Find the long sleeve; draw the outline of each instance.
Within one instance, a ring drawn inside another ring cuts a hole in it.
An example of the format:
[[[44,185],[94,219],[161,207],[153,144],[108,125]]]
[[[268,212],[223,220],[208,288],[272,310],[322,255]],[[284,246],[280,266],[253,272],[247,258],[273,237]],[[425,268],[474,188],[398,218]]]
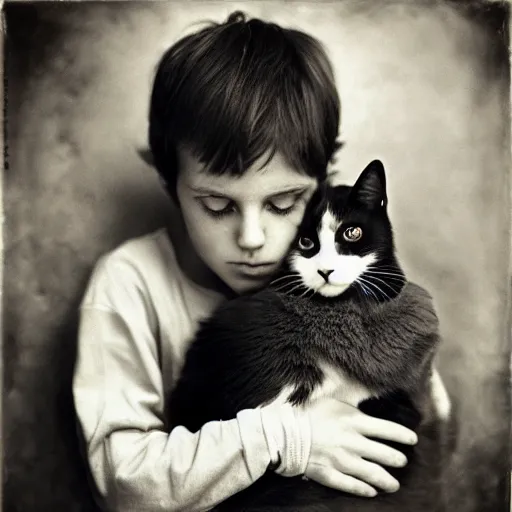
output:
[[[116,276],[104,270],[95,275],[81,310],[77,358],[73,386],[75,405],[85,440],[89,465],[97,487],[109,510],[126,512],[165,511],[205,511],[249,485],[262,476],[270,463],[285,455],[286,467],[280,469],[284,475],[299,474],[304,471],[309,453],[308,419],[288,406],[272,407],[241,411],[234,420],[209,422],[194,434],[179,425],[169,433],[165,431],[164,406],[165,397],[157,343],[154,338],[151,314],[137,273],[129,271]]]

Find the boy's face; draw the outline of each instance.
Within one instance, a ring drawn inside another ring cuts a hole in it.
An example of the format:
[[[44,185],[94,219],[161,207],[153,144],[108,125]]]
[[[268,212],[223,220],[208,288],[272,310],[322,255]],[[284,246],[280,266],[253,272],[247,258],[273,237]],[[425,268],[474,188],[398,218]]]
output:
[[[266,158],[260,158],[242,177],[215,176],[205,171],[203,165],[185,149],[178,149],[180,173],[177,182],[177,196],[187,231],[193,246],[201,260],[235,292],[244,293],[260,288],[269,282],[286,255],[299,227],[308,201],[317,186],[317,181],[291,168],[280,155],[276,154],[264,168],[260,169]]]

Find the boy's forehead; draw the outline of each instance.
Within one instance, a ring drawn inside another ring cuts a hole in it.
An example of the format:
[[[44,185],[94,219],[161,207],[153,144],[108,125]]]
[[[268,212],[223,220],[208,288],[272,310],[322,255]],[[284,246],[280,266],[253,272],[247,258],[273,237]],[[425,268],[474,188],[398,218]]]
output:
[[[241,176],[233,176],[228,174],[216,175],[210,172],[187,150],[180,150],[180,167],[179,174],[184,184],[190,188],[213,192],[235,197],[239,196],[262,195],[274,194],[300,188],[315,189],[317,180],[291,167],[282,156],[277,152],[265,166],[263,166],[269,156],[265,155],[259,159]]]

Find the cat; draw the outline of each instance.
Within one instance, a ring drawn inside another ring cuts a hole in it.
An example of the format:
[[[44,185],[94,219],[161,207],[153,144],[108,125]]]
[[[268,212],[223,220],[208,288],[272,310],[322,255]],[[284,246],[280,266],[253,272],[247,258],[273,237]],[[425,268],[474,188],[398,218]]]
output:
[[[331,489],[300,477],[286,478],[269,471],[252,485],[216,507],[216,511],[270,512],[276,510],[299,511],[442,511],[441,475],[446,428],[451,417],[451,403],[433,361],[440,339],[438,320],[430,295],[418,285],[408,282],[395,254],[393,231],[387,212],[386,176],[383,164],[376,159],[365,168],[353,186],[319,186],[308,205],[296,238],[280,274],[269,286],[258,292],[236,298],[221,305],[208,320],[202,322],[187,353],[181,375],[168,403],[172,425],[182,425],[195,432],[208,421],[233,419],[238,411],[280,401],[299,406],[326,396],[334,396],[357,407],[367,414],[398,422],[418,432],[419,443],[414,447],[387,442],[407,455],[409,462],[403,469],[385,468],[399,479],[402,488],[396,493],[379,493],[375,498],[363,498]]]

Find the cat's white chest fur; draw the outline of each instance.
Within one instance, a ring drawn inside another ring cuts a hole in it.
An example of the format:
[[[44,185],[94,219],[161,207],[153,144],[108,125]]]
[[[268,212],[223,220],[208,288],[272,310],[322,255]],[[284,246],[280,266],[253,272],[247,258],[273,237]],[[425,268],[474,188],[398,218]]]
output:
[[[323,398],[331,397],[356,407],[364,400],[374,397],[378,397],[378,394],[370,390],[364,385],[349,377],[344,371],[325,363],[320,363],[319,367],[323,373],[324,377],[320,385],[316,387],[309,398],[307,403],[312,403]],[[438,418],[445,421],[449,419],[451,412],[451,402],[441,377],[435,366],[432,370],[430,391],[434,406]],[[286,386],[272,403],[287,403],[290,396],[294,391],[293,386]]]
[[[343,371],[325,363],[319,365],[324,375],[324,378],[320,386],[315,389],[310,398],[310,403],[322,398],[329,397],[335,398],[340,401],[347,403],[356,407],[362,401],[376,395],[372,393],[369,389],[360,383],[352,379]]]
[[[362,401],[377,395],[373,393],[366,387],[360,383],[352,379],[344,372],[326,363],[320,363],[319,367],[323,373],[324,377],[320,385],[316,386],[307,403],[311,403],[323,398],[331,397],[354,406],[355,408]],[[275,402],[282,403],[287,403],[289,397],[295,389],[291,386],[286,386],[276,399]]]

